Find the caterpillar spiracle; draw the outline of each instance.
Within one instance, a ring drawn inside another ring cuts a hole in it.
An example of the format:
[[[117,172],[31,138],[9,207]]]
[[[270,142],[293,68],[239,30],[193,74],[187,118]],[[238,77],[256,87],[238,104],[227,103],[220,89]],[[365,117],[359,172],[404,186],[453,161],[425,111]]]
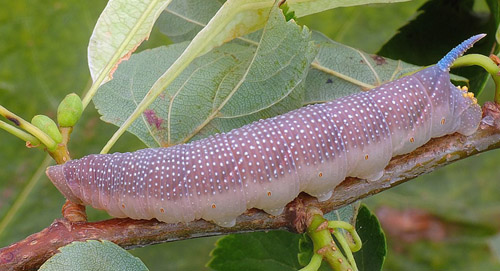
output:
[[[226,227],[234,225],[236,217],[251,208],[258,208],[274,215],[281,213],[285,205],[291,201],[302,191],[323,200],[330,198],[335,187],[348,176],[376,180],[381,177],[385,168],[393,156],[411,152],[431,139],[456,132],[467,135],[476,131],[481,118],[481,109],[472,95],[456,87],[450,82],[449,69],[453,62],[485,34],[481,34],[469,38],[451,51],[435,65],[413,74],[385,84],[368,91],[348,96],[326,103],[307,106],[276,117],[261,120],[226,133],[217,134],[201,140],[166,148],[144,149],[135,152],[98,155],[89,155],[77,160],[72,160],[63,165],[52,166],[47,169],[47,175],[64,196],[71,201],[105,210],[112,216],[139,219],[156,219],[166,222],[188,222],[197,219],[205,219]]]

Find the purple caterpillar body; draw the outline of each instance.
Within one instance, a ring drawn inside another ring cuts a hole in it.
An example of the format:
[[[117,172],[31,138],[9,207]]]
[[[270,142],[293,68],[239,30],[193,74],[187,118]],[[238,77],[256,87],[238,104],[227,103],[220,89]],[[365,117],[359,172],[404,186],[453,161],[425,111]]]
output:
[[[481,117],[481,109],[471,94],[463,91],[451,84],[449,76],[449,68],[454,60],[485,35],[476,35],[465,41],[450,52],[436,65],[368,91],[341,98],[327,103],[308,106],[276,117],[259,121],[234,130],[189,143],[166,148],[145,149],[130,153],[120,153],[101,155],[91,155],[59,165],[47,168],[47,175],[68,200],[106,210],[112,216],[139,219],[156,219],[166,222],[187,222],[199,219],[211,220],[222,226],[233,226],[235,218],[249,208],[258,208],[274,215],[279,214],[287,203],[291,201],[302,191],[323,200],[328,199],[336,186],[348,176],[377,180],[382,176],[385,167],[393,156],[411,152],[431,139],[456,132],[466,135],[473,133],[478,127]]]

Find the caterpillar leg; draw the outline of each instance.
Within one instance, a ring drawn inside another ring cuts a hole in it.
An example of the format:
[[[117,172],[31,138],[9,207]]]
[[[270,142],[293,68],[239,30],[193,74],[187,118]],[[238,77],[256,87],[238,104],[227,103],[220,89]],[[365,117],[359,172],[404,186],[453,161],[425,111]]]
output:
[[[234,218],[227,218],[229,219],[224,219],[214,220],[214,223],[221,227],[233,227],[236,223],[236,219]]]
[[[325,193],[325,192],[321,191],[323,192],[317,193],[309,193],[310,195],[315,197],[317,198],[319,202],[325,201],[331,198],[333,194],[333,191],[329,191]]]
[[[362,178],[367,180],[370,181],[370,182],[379,180],[383,175],[384,174],[384,170],[383,170],[376,172],[372,174],[364,176]]]
[[[263,209],[265,212],[274,216],[277,216],[283,213],[284,209],[284,207],[282,207],[280,208],[264,209]]]

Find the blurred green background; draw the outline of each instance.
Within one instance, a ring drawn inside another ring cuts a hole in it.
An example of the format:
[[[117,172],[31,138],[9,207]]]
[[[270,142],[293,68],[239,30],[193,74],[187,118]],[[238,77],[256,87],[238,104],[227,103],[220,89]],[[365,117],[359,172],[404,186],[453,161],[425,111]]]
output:
[[[496,250],[497,234],[500,224],[500,169],[497,164],[500,152],[494,151],[464,160],[377,195],[365,201],[377,213],[386,232],[390,249],[384,270],[428,270],[432,269],[463,270],[491,270],[500,268],[500,250]],[[28,120],[37,113],[54,117],[58,103],[68,93],[75,92],[81,95],[91,85],[86,56],[86,47],[94,25],[106,2],[102,0],[58,0],[36,1],[19,0],[15,1],[4,1],[0,13],[0,104]],[[45,176],[44,171],[50,160],[40,151],[27,149],[21,141],[0,129],[0,247],[6,246],[44,228],[59,216],[64,199]],[[324,33],[334,40],[375,54],[398,30],[419,14],[416,10],[426,2],[419,0],[402,3],[337,9],[300,19],[299,23]],[[135,250],[131,252],[140,257],[151,270],[203,270],[217,236],[163,244]],[[73,133],[70,148],[73,157],[77,158],[92,153],[97,153],[117,128],[103,123],[91,105]],[[131,151],[145,146],[131,135],[125,135],[114,148],[114,151]],[[154,29],[149,41],[145,42],[139,50],[169,43],[168,39]],[[104,212],[89,210],[91,221],[108,217]],[[473,8],[479,12],[488,12],[486,2],[476,1]],[[488,85],[480,98],[481,101],[492,99],[492,87]]]

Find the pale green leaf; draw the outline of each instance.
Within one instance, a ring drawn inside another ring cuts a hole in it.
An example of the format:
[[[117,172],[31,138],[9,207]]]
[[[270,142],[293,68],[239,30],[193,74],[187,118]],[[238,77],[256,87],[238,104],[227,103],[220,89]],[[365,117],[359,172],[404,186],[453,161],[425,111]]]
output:
[[[358,92],[367,90],[392,80],[397,79],[405,74],[419,69],[420,67],[409,64],[403,62],[365,53],[357,49],[338,43],[327,38],[318,33],[314,32],[313,39],[320,44],[320,50],[312,64],[311,70],[308,74],[306,81],[307,90],[306,91],[305,104],[325,102]]]
[[[93,101],[100,114],[102,115],[101,119],[119,126],[124,122],[126,116],[130,115],[144,96],[157,77],[162,73],[164,69],[171,65],[179,55],[183,52],[188,43],[181,43],[144,51],[140,53],[132,55],[131,59],[121,65],[116,72],[113,80],[100,87]],[[162,95],[150,107],[141,117],[133,123],[129,130],[145,143],[148,147],[158,147],[167,143],[166,133],[159,129],[165,125],[167,104],[169,102],[164,100],[166,96]],[[190,77],[189,70],[184,73],[186,78],[180,75],[177,85],[183,86],[182,79],[186,80]],[[193,62],[192,67],[193,72],[199,67]],[[146,65],[149,69],[143,69]]]
[[[172,2],[159,17],[156,24],[160,31],[167,36],[174,42],[190,41],[196,36],[201,29],[207,25],[210,20],[217,12],[225,1],[217,0],[173,0]],[[261,35],[261,30],[256,31],[236,38],[243,44],[252,44],[257,45]],[[198,8],[203,5],[203,9]]]
[[[266,24],[269,13],[265,10],[272,6],[269,0],[254,0],[250,1],[240,0],[227,1],[212,19],[207,26],[200,31],[184,51],[168,69],[156,80],[132,114],[130,114],[113,136],[103,148],[100,153],[107,153],[118,139],[143,113],[166,88],[189,66],[194,59],[210,51],[211,49],[244,33],[254,31],[260,26]],[[255,11],[258,10],[258,16],[253,16]]]
[[[207,25],[211,18],[215,15],[222,5],[224,1],[216,0],[173,0],[169,6],[162,13],[158,19],[157,24],[161,32],[168,36],[173,42],[179,42],[193,39],[200,30]]]
[[[129,129],[149,146],[167,146],[188,141],[200,134],[205,135],[216,132],[225,131],[241,126],[249,122],[283,113],[301,106],[303,98],[303,83],[310,64],[316,53],[316,47],[311,43],[309,30],[300,27],[293,22],[286,22],[281,12],[276,9],[263,32],[258,46],[245,46],[233,43],[226,44],[195,60],[172,83],[165,91],[142,115]],[[120,125],[124,122],[154,83],[159,74],[170,66],[185,47],[185,42],[139,53],[120,66],[115,75],[115,79],[102,86],[94,99],[96,105],[105,121]],[[149,66],[147,70],[141,67]]]
[[[324,215],[324,218],[330,221],[344,221],[353,225],[355,224],[358,211],[360,207],[361,202],[359,201],[357,202],[356,202],[330,212]]]
[[[224,1],[218,0],[174,0],[165,10],[159,18],[157,23],[163,33],[170,37],[173,41],[178,42],[193,39],[198,32],[204,27],[217,12],[219,8],[223,5]],[[338,7],[342,7],[362,5],[377,3],[386,3],[403,2],[409,0],[399,0],[395,1],[383,0],[358,0],[354,1],[348,0],[288,0],[287,3],[291,11],[294,11],[296,16],[300,17]],[[254,17],[260,10],[257,9],[254,11],[249,10],[248,14],[255,13]],[[268,10],[274,1],[266,1],[269,3]],[[231,33],[234,29],[227,29],[227,34]],[[239,1],[238,4],[242,4],[250,1]],[[250,33],[252,31],[244,31],[242,35]],[[229,40],[229,36],[225,39]]]
[[[171,0],[148,0],[138,1],[116,0],[110,0],[98,20],[96,24],[89,43],[88,52],[88,62],[91,75],[95,85],[83,100],[85,107],[93,95],[94,90],[100,85],[105,82],[111,80],[113,72],[116,68],[120,61],[127,59],[130,55],[144,40],[148,38],[155,21]]]
[[[183,53],[154,84],[134,111],[125,121],[118,130],[103,148],[101,153],[107,153],[113,145],[119,138],[161,93],[164,89],[168,87],[191,62],[196,58],[208,52],[214,48],[233,39],[255,31],[261,29],[267,22],[271,8],[277,9],[276,5],[279,1],[263,0],[228,0],[220,9],[204,28],[197,34]],[[304,15],[319,11],[316,5],[305,5],[301,6],[307,10]],[[298,0],[294,3],[298,5],[302,0]],[[371,4],[374,0],[363,2]],[[354,3],[359,4],[364,1],[355,1]],[[326,5],[329,7],[334,7],[334,5]]]
[[[300,17],[312,14],[331,9],[339,7],[344,7],[362,5],[380,3],[391,3],[408,1],[410,0],[288,0],[287,2],[291,10],[295,11],[295,16]]]
[[[302,82],[290,92],[291,93],[276,104],[270,107],[252,114],[233,118],[215,118],[206,126],[197,133],[192,139],[200,139],[216,133],[227,132],[235,128],[238,128],[258,120],[280,115],[301,107],[303,102],[305,93],[304,94],[305,88],[303,82]]]
[[[133,271],[148,270],[140,259],[132,255],[122,248],[112,242],[106,241],[89,240],[85,242],[74,242],[59,249],[60,252],[54,255],[41,266],[39,270],[44,271],[117,271]]]

